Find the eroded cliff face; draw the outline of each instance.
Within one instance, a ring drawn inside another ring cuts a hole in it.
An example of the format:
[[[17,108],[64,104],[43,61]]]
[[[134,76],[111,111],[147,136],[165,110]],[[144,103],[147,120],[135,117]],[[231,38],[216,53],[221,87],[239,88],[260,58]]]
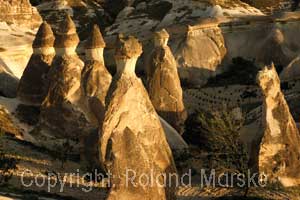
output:
[[[31,6],[30,1],[28,0],[1,0],[0,3],[0,21],[4,21],[8,23],[9,24],[17,24],[23,26],[33,27],[37,27],[40,23],[41,18],[39,14],[35,8]]]
[[[0,5],[0,62],[14,75],[18,78],[20,78],[25,67],[31,55],[32,51],[31,47],[34,37],[38,28],[42,21],[40,16],[36,9],[30,5],[29,0],[0,0]]]
[[[175,58],[179,66],[179,73],[182,80],[187,83],[195,85],[201,85],[205,84],[207,79],[212,76],[216,74],[218,70],[218,66],[222,63],[223,59],[227,52],[223,35],[221,29],[216,25],[212,24],[212,26],[207,28],[201,28],[189,26],[186,33],[186,36],[178,40],[174,39],[171,45],[173,48]]]
[[[274,66],[273,64],[270,66],[266,67],[258,73],[257,81],[262,91],[264,97],[262,122],[264,131],[262,138],[259,144],[258,153],[258,159],[257,161],[259,172],[267,174],[269,181],[280,181],[283,185],[288,186],[299,184],[299,174],[298,172],[300,164],[300,138],[298,129],[290,112],[284,96],[280,88],[280,81]]]

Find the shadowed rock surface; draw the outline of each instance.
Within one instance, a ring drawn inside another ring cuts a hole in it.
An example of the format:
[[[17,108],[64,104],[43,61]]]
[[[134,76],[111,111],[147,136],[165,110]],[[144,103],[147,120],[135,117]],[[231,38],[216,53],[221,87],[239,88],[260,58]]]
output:
[[[156,32],[154,38],[155,48],[152,53],[150,57],[150,61],[147,67],[148,75],[148,86],[149,96],[151,100],[154,107],[160,116],[163,118],[180,133],[182,134],[184,130],[184,123],[186,119],[187,115],[184,107],[183,100],[182,90],[178,73],[177,68],[177,64],[172,53],[170,49],[167,45],[169,37],[169,35],[164,28],[161,32]]]
[[[142,48],[138,41],[132,37],[124,38],[120,36],[117,46],[115,56],[117,64],[117,73],[114,78],[110,91],[112,95],[108,105],[103,126],[102,133],[100,133],[100,157],[102,162],[105,166],[112,174],[111,182],[113,186],[110,191],[108,199],[128,199],[132,200],[145,199],[169,199],[167,200],[175,199],[175,180],[171,179],[172,187],[159,187],[156,182],[151,186],[142,186],[137,179],[132,183],[126,186],[126,168],[135,171],[137,177],[140,177],[143,173],[147,174],[151,174],[155,177],[162,173],[169,177],[172,173],[176,173],[176,169],[170,148],[167,142],[162,126],[151,102],[141,80],[136,76],[134,71],[137,59],[142,52]],[[164,180],[159,179],[160,183]]]
[[[39,105],[42,103],[48,92],[49,82],[47,78],[47,74],[49,70],[55,55],[54,44],[55,39],[51,27],[45,21],[40,27],[35,39],[33,43],[33,54],[30,59],[21,78],[18,89],[18,98],[23,101],[29,104],[35,104]]]
[[[15,98],[17,95],[17,89],[19,81],[15,76],[5,70],[5,66],[4,68],[0,63],[0,95],[3,96],[11,98]]]

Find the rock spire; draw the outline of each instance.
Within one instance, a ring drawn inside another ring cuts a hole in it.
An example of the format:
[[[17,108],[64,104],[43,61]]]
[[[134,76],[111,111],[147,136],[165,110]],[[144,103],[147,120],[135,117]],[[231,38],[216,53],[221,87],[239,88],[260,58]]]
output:
[[[49,70],[55,55],[55,51],[53,46],[55,39],[52,30],[50,26],[47,22],[43,22],[40,27],[36,35],[36,37],[32,45],[33,49],[33,53],[21,78],[19,85],[17,94],[19,99],[27,103],[40,105],[46,96],[48,91],[49,81],[47,77],[47,74]]]
[[[81,73],[84,64],[78,56],[75,50],[79,42],[74,23],[68,14],[65,20],[61,25],[60,30],[55,41],[56,55],[51,68],[48,74],[50,81],[50,85],[48,94],[42,105],[41,112],[41,123],[47,125],[49,129],[54,130],[50,132],[61,137],[76,139],[82,134],[86,132],[86,130],[90,125],[87,118],[83,112],[84,108],[83,99],[80,86],[81,77]]]
[[[299,181],[300,153],[300,138],[299,133],[284,96],[280,88],[280,80],[273,64],[268,66],[258,73],[257,77],[257,81],[262,91],[264,97],[263,112],[263,120],[264,132],[259,147],[257,163],[258,162],[258,170],[267,174],[269,181],[278,180],[285,186],[291,186],[300,183]]]
[[[176,168],[173,160],[172,153],[168,144],[161,124],[158,116],[150,100],[141,80],[134,73],[136,62],[142,51],[141,44],[133,37],[125,37],[119,36],[115,57],[117,65],[117,74],[114,78],[112,86],[110,88],[112,94],[105,116],[102,132],[100,135],[100,157],[103,164],[113,175],[111,179],[112,187],[109,194],[108,199],[162,199],[176,199],[175,194],[175,186],[172,180],[168,182],[166,187],[161,187],[157,184],[163,183],[163,180],[158,178],[159,183],[155,182],[154,185],[150,185],[142,186],[137,179],[132,183],[126,185],[126,169],[130,169],[135,172],[137,178],[143,174],[149,174],[153,173],[154,178],[164,173],[168,177],[172,174],[176,173]]]
[[[182,134],[184,130],[184,123],[187,116],[183,102],[183,94],[177,69],[177,64],[173,55],[170,49],[167,45],[169,37],[169,35],[165,29],[155,33],[154,38],[155,47],[150,57],[150,61],[147,66],[148,76],[148,89],[150,98],[156,110],[160,116],[164,119],[180,133]]]

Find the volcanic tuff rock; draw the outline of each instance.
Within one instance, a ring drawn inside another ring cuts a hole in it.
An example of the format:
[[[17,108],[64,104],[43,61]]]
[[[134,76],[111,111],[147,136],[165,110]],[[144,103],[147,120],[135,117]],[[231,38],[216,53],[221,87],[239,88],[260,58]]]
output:
[[[176,168],[173,160],[172,153],[168,144],[161,124],[158,116],[150,100],[141,80],[135,74],[135,66],[137,59],[142,52],[142,48],[138,41],[132,37],[124,38],[121,35],[117,45],[115,56],[117,64],[117,73],[114,78],[110,90],[111,95],[105,116],[102,132],[100,135],[100,157],[102,162],[105,166],[112,174],[111,182],[112,186],[108,199],[128,199],[132,200],[145,199],[175,199],[175,188],[174,181],[172,187],[160,187],[157,182],[147,186],[142,186],[138,179],[143,173],[155,178],[161,173],[166,175],[167,177],[173,173],[176,173]],[[126,170],[133,170],[137,177],[133,182],[126,186]],[[163,183],[161,178],[159,183]]]
[[[4,21],[10,24],[12,23],[24,26],[35,27],[39,26],[41,19],[40,15],[34,7],[32,7],[29,0],[0,0],[0,21]]]
[[[257,74],[257,81],[261,89],[264,96],[263,111],[263,119],[264,133],[259,145],[258,160],[257,159],[259,172],[265,172],[268,176],[268,180],[272,181],[277,178],[283,185],[288,186],[299,184],[299,180],[300,154],[300,138],[299,133],[284,96],[280,89],[280,81],[274,66],[273,64],[270,66],[266,67]]]
[[[112,79],[111,75],[106,68],[104,64],[103,53],[105,45],[102,35],[97,25],[94,25],[91,36],[87,41],[85,46],[86,50],[86,60],[85,65],[82,72],[81,86],[83,90],[84,95],[88,98],[88,104],[91,111],[95,116],[97,118],[98,122],[102,122],[104,117],[105,104],[105,100],[106,96],[108,90]]]
[[[150,44],[150,39],[154,31],[166,28],[171,35],[169,45],[173,52],[175,59],[178,63],[180,78],[190,85],[201,85],[205,84],[207,79],[220,71],[218,68],[226,54],[225,41],[221,30],[218,26],[218,20],[225,18],[229,21],[235,18],[249,15],[254,16],[264,16],[259,10],[239,1],[193,1],[189,0],[169,1],[159,1],[152,0],[145,2],[137,2],[129,7],[125,7],[118,15],[114,24],[106,29],[106,35],[111,36],[120,32],[126,35],[133,35],[139,38],[143,43],[144,54],[140,62],[138,62],[137,71],[139,72],[144,70],[145,62],[154,46]],[[201,23],[203,24],[203,28],[193,27]],[[184,25],[192,25],[188,27],[184,27]]]
[[[36,35],[36,37],[33,43],[33,53],[21,78],[18,89],[18,98],[27,103],[40,105],[43,101],[48,93],[49,81],[47,78],[47,74],[49,70],[55,55],[54,42],[55,39],[51,27],[45,22],[41,24],[41,25]]]
[[[180,133],[182,134],[184,130],[184,123],[186,119],[187,115],[184,107],[183,100],[182,89],[181,87],[177,69],[177,64],[170,49],[167,45],[169,37],[169,35],[164,28],[161,32],[156,32],[154,38],[155,48],[152,53],[150,57],[150,61],[147,67],[148,75],[148,86],[149,96],[151,100],[154,107],[160,116],[163,118]]]
[[[103,38],[99,29],[97,25],[94,25],[91,35],[86,42],[85,46],[86,50],[85,56],[86,56],[85,66],[84,66],[81,77],[81,85],[82,91],[86,99],[86,102],[89,113],[93,115],[91,118],[95,118],[96,123],[99,127],[99,130],[101,130],[103,121],[104,119],[106,103],[105,102],[106,95],[110,85],[112,78],[111,74],[108,71],[105,66],[103,56],[103,52],[105,45]],[[99,138],[98,131],[92,131],[85,137],[83,145],[85,149],[84,152],[85,161],[91,169],[99,168],[99,153],[98,142]]]
[[[50,85],[48,94],[42,105],[41,112],[41,122],[49,128],[54,129],[53,133],[57,134],[62,137],[68,137],[76,140],[90,125],[85,116],[81,111],[80,105],[84,105],[81,101],[83,100],[80,87],[81,73],[84,64],[77,55],[75,50],[79,42],[79,40],[74,23],[68,14],[64,22],[61,26],[60,32],[58,32],[55,41],[56,55],[48,74],[50,82]]]

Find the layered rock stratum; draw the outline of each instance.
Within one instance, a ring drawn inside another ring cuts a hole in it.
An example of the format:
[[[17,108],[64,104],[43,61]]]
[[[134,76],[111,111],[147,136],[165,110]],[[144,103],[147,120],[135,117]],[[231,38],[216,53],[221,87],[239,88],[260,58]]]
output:
[[[43,101],[48,93],[49,81],[47,77],[48,72],[52,64],[53,59],[55,55],[54,42],[55,38],[50,25],[44,22],[40,27],[36,35],[36,37],[33,43],[33,54],[30,59],[28,64],[24,71],[19,84],[18,89],[18,98],[23,101],[30,104],[35,104],[40,105]]]
[[[0,21],[4,21],[8,23],[9,24],[17,24],[23,26],[34,27],[38,27],[40,23],[41,19],[41,18],[36,8],[32,7],[29,0],[1,0],[0,3]]]
[[[175,186],[172,179],[162,187],[158,185],[163,180],[158,178],[159,183],[155,181],[152,185],[142,185],[137,179],[126,185],[126,170],[130,169],[139,177],[143,174],[151,175],[151,177],[156,177],[160,174],[165,174],[168,178],[171,174],[176,173],[176,169],[170,148],[168,144],[161,124],[145,88],[142,82],[135,74],[135,67],[137,59],[143,51],[141,45],[134,37],[124,37],[120,36],[117,46],[115,56],[117,64],[117,73],[114,77],[112,85],[110,89],[112,94],[106,111],[102,132],[100,132],[100,157],[107,170],[112,174],[111,179],[112,187],[109,193],[108,199],[175,199]]]

